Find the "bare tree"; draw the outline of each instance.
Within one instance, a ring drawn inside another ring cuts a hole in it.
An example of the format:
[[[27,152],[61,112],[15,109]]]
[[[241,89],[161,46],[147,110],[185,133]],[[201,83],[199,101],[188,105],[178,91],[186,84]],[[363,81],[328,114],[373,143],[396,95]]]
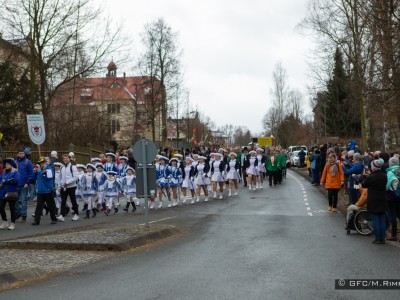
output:
[[[173,32],[171,27],[161,18],[146,25],[142,36],[142,42],[145,49],[139,60],[139,68],[142,75],[149,76],[158,81],[159,87],[159,95],[155,95],[158,99],[154,99],[153,104],[154,113],[150,113],[149,117],[150,119],[161,112],[162,143],[165,143],[167,138],[166,124],[168,111],[168,104],[173,99],[177,88],[180,84],[181,67],[180,62],[181,53],[178,48],[177,41],[177,33]]]
[[[76,77],[87,76],[98,71],[100,66],[104,65],[104,59],[117,54],[124,49],[126,39],[120,39],[120,27],[112,32],[111,22],[104,17],[100,8],[96,8],[91,0],[18,0],[5,2],[0,12],[0,23],[4,31],[4,37],[8,39],[24,39],[28,46],[29,50],[26,56],[30,64],[30,76],[32,97],[33,101],[40,103],[42,113],[46,116],[52,104],[52,98],[58,87],[72,80]]]
[[[276,109],[275,114],[276,112],[277,122],[280,123],[282,122],[285,116],[286,112],[288,92],[287,73],[286,69],[284,68],[281,62],[276,64],[275,69],[273,73],[273,82],[274,86],[271,90],[271,94],[273,97],[273,105]]]

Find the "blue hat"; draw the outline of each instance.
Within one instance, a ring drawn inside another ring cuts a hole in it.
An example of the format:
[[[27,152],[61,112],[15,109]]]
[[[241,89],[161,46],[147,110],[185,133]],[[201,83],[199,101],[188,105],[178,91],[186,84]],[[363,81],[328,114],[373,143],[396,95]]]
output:
[[[115,158],[116,158],[116,155],[115,154],[110,152],[111,153],[107,153],[105,154],[106,158],[108,156]]]
[[[99,163],[95,165],[96,169],[99,167],[101,167],[103,170],[104,168],[103,164]]]
[[[17,169],[18,167],[16,161],[12,158],[7,158],[3,161],[6,165],[7,163],[10,164],[13,168]]]
[[[167,157],[163,156],[162,156],[158,158],[160,159],[158,160],[164,160],[166,162],[170,161],[169,160]]]
[[[117,174],[117,172],[113,171],[108,171],[107,173],[108,175],[112,175],[116,176]]]
[[[169,162],[172,163],[170,162],[174,161],[178,163],[180,161],[176,158],[171,158]]]
[[[119,160],[123,160],[128,161],[128,158],[124,156],[120,156],[119,159]]]
[[[92,164],[94,162],[101,162],[101,159],[96,157],[97,158],[92,158],[91,160]]]

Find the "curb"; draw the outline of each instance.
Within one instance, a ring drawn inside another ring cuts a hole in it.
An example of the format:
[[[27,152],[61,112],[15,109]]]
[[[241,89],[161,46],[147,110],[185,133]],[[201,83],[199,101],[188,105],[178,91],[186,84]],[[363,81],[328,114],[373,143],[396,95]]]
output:
[[[7,284],[19,282],[24,281],[30,281],[38,279],[48,274],[47,272],[41,269],[35,268],[29,268],[25,269],[17,270],[10,272],[5,272],[0,274],[0,291],[3,286]]]
[[[114,243],[73,243],[51,242],[40,243],[42,242],[21,241],[15,240],[1,242],[0,248],[7,249],[42,250],[57,250],[100,251],[125,251],[142,246],[151,241],[160,240],[182,232],[179,229],[173,226],[169,226],[169,227],[156,230],[146,233],[136,235],[131,238],[123,239]]]

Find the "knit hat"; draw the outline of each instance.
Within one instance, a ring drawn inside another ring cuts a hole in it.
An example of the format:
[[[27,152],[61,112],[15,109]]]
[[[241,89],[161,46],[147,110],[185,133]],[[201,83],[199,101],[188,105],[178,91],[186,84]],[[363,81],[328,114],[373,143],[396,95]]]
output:
[[[394,156],[390,158],[389,161],[389,165],[390,167],[395,166],[399,166],[400,164],[399,157],[395,156]]]
[[[383,159],[376,159],[378,160],[374,160],[371,164],[371,170],[373,171],[377,171],[381,169],[384,163]]]

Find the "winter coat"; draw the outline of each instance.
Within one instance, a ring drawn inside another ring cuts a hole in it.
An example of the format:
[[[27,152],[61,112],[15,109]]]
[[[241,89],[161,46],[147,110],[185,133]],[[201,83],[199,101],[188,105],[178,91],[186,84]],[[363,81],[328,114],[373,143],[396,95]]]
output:
[[[387,209],[386,193],[387,175],[381,171],[376,171],[370,175],[363,181],[362,186],[364,188],[368,188],[367,205],[367,209],[369,213],[378,214],[384,213]]]
[[[19,184],[20,180],[19,176],[19,172],[15,169],[12,173],[11,170],[5,170],[3,174],[0,177],[0,182],[2,185],[0,191],[0,199],[4,199],[5,196],[7,192],[17,192],[17,188]]]
[[[267,170],[267,171],[272,172],[278,171],[278,170],[280,163],[279,161],[280,159],[278,155],[268,155],[267,158],[265,166]],[[272,160],[270,159],[273,158]]]
[[[29,184],[32,182],[34,175],[33,166],[30,160],[28,160],[25,156],[22,160],[18,157],[16,161],[18,167],[19,177],[20,178],[19,187],[23,187],[25,184]]]
[[[361,195],[359,199],[355,204],[357,206],[365,209],[366,207],[367,209],[367,205],[368,189],[366,188],[361,188],[360,191]]]
[[[336,162],[337,169],[336,176],[332,176],[332,170],[333,166],[329,163],[325,165],[320,182],[322,183],[320,184],[326,183],[325,185],[326,189],[340,189],[341,187],[341,183],[344,182],[344,173],[341,164],[337,163]]]
[[[34,178],[37,182],[37,193],[40,194],[49,194],[54,189],[54,185],[55,181],[54,178],[54,174],[51,167],[49,165],[45,165],[47,166],[42,170],[35,172],[34,177]]]
[[[387,201],[400,201],[400,200],[397,196],[396,198],[395,192],[398,187],[399,183],[399,178],[398,178],[400,171],[400,166],[394,166],[387,168],[386,173],[387,171],[387,176],[388,180],[386,186],[386,197]]]
[[[345,175],[349,175],[349,181],[350,189],[354,189],[354,178],[350,175],[354,174],[359,175],[357,174],[362,174],[364,166],[362,162],[358,162],[358,163],[353,165],[350,169],[346,168],[343,169]]]
[[[321,155],[319,154],[315,154],[314,156],[310,157],[311,167],[311,169],[316,170],[320,170],[321,168],[321,160],[322,162]]]

